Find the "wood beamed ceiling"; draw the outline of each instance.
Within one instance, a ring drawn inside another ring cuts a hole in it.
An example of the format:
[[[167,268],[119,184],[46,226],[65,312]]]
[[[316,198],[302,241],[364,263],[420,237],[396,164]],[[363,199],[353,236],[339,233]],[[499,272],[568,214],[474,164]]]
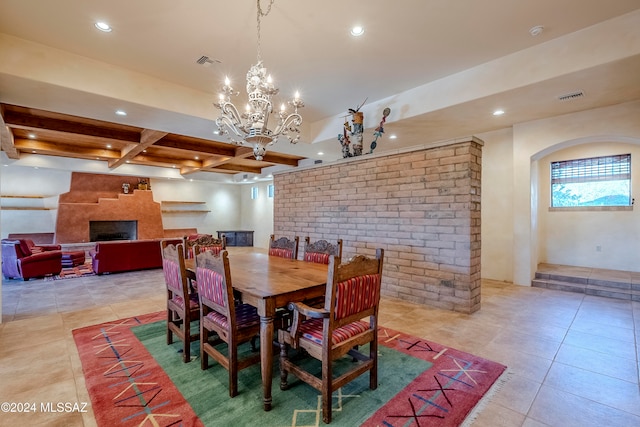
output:
[[[276,165],[296,166],[303,157],[268,151],[261,162],[254,159],[252,149],[248,147],[148,129],[12,105],[0,103],[0,146],[10,159],[19,159],[23,152],[80,159],[106,161],[112,170],[126,163],[179,169],[182,176],[198,172],[213,172],[225,174],[250,173],[260,174],[263,168]]]

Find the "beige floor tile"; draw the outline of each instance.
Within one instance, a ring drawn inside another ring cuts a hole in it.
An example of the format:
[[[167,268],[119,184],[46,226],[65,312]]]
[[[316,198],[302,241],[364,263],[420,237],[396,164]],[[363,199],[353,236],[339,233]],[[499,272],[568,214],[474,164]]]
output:
[[[635,360],[637,359],[637,355],[636,350],[624,341],[589,334],[573,330],[569,330],[563,343],[566,344],[591,350],[608,355]]]
[[[533,419],[547,424],[551,426],[574,427],[633,426],[640,425],[640,417],[582,397],[548,386],[543,385],[528,415]]]
[[[78,328],[89,326],[109,321],[115,320],[118,318],[110,306],[103,306],[94,308],[62,314],[62,319],[65,327],[72,330]]]
[[[557,354],[555,361],[561,363],[588,370],[597,373],[628,381],[634,381],[637,376],[637,364],[635,360],[608,355],[591,350],[566,344],[563,344]]]
[[[559,363],[555,363],[550,370],[545,382],[546,386],[588,399],[635,415],[640,417],[640,393],[635,378],[630,378],[631,382],[596,373],[592,371]]]
[[[523,415],[527,414],[542,384],[519,375],[513,374],[509,370],[503,375],[504,383],[500,388],[500,392],[495,395],[491,401],[504,407]]]
[[[474,427],[506,427],[521,426],[525,419],[525,415],[519,413],[498,404],[491,404],[478,413],[472,425]]]

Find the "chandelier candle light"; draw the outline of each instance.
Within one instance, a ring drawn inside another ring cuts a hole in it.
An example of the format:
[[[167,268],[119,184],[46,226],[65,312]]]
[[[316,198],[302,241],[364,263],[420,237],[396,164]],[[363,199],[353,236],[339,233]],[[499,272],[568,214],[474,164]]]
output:
[[[246,79],[246,89],[248,96],[248,102],[244,113],[240,114],[230,99],[231,95],[237,96],[239,92],[234,91],[229,79],[225,78],[225,83],[219,96],[219,101],[213,104],[221,110],[221,114],[216,120],[219,135],[228,135],[230,131],[241,140],[235,140],[233,136],[229,136],[230,142],[240,145],[244,143],[252,144],[255,160],[262,160],[266,152],[266,147],[277,141],[280,136],[284,136],[292,143],[298,143],[300,131],[299,127],[302,123],[302,118],[297,109],[305,106],[298,92],[288,103],[293,108],[293,112],[289,113],[285,104],[281,104],[278,114],[278,124],[274,130],[268,129],[268,122],[273,111],[272,97],[280,92],[274,85],[271,77],[261,62],[260,30],[261,18],[267,16],[275,0],[271,0],[266,11],[261,10],[260,0],[257,0],[257,63],[249,69]]]

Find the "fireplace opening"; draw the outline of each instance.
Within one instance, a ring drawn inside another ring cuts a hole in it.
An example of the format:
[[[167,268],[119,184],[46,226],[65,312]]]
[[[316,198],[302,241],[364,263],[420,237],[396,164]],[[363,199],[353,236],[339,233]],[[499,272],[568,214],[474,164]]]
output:
[[[89,233],[90,241],[130,240],[137,240],[137,220],[117,220],[115,221],[89,221]]]

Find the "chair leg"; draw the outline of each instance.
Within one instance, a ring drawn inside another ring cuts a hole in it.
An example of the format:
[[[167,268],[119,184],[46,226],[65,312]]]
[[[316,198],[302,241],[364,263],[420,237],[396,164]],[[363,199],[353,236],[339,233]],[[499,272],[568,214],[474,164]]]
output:
[[[370,344],[370,357],[373,362],[370,372],[370,390],[376,390],[378,383],[378,378],[377,376],[378,372],[377,345],[377,341],[373,340]]]
[[[322,401],[323,421],[327,424],[331,423],[332,415],[332,394],[333,390],[332,377],[332,368],[331,361],[324,360],[322,368],[323,381],[322,390]]]
[[[190,362],[190,322],[187,316],[185,314],[183,324],[184,339],[183,344],[183,362],[186,363]]]
[[[280,378],[281,376],[280,389],[283,390],[288,390],[288,372],[286,368],[288,361],[288,353],[287,344],[283,342],[280,342]]]
[[[169,345],[173,343],[173,334],[169,326],[173,321],[173,317],[172,310],[168,308],[167,309],[167,345]]]
[[[233,340],[229,340],[228,346],[229,368],[229,393],[230,397],[235,397],[238,393],[238,362],[237,345]]]
[[[200,322],[200,352],[201,366],[201,370],[206,370],[208,367],[208,354],[205,350],[205,345],[208,345],[209,335],[208,331],[203,325],[202,319]]]

